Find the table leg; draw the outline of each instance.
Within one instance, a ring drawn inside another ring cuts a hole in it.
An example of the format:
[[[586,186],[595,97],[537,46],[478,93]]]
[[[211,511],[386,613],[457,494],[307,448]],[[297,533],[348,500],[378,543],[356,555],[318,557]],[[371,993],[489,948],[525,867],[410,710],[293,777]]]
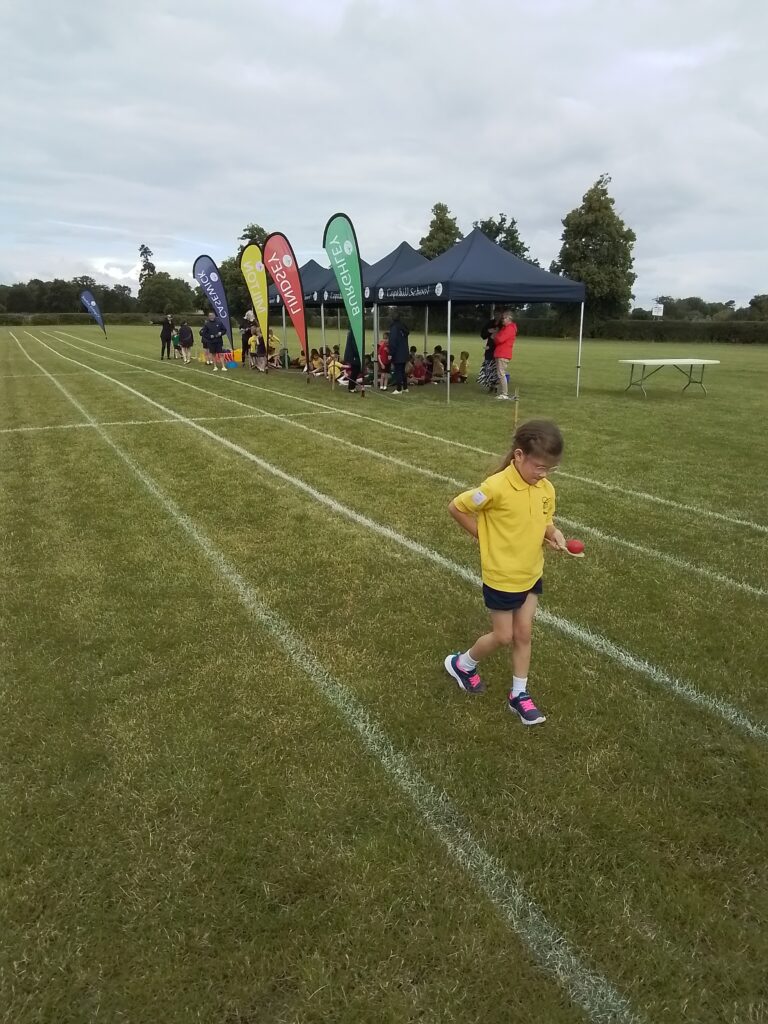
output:
[[[632,362],[630,370],[630,381],[625,389],[625,393],[633,387],[637,387],[641,389],[644,395],[647,397],[647,393],[644,387],[644,380],[646,379],[645,370],[646,369],[643,365],[638,366],[639,375],[637,379],[635,379],[635,368],[636,364]]]
[[[687,373],[688,381],[682,389],[683,393],[687,388],[693,384],[701,387],[705,394],[708,394],[707,390],[703,383],[703,379],[705,367],[703,364],[699,366],[700,373],[697,380],[694,374],[694,366],[689,364]],[[685,370],[680,367],[676,367],[679,369],[685,374]]]

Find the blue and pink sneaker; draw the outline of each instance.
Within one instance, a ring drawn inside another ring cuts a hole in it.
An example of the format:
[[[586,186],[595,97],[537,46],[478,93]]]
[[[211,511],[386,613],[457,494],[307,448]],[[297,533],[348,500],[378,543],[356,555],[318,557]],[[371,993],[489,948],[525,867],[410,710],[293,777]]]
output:
[[[524,691],[517,696],[513,698],[511,691],[508,697],[508,708],[517,714],[524,725],[529,726],[539,724],[546,721],[546,717],[541,713],[528,693]]]
[[[444,664],[446,670],[452,677],[460,688],[466,692],[479,695],[484,694],[486,689],[485,685],[476,669],[470,671],[466,671],[459,667],[459,654],[454,654],[446,657]]]

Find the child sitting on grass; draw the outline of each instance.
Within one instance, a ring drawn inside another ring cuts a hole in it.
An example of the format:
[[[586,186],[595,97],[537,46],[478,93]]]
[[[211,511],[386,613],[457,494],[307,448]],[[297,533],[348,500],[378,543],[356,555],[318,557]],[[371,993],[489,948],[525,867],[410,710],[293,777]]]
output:
[[[458,371],[459,377],[459,382],[466,383],[468,378],[468,366],[469,352],[463,350],[460,354],[460,359]]]

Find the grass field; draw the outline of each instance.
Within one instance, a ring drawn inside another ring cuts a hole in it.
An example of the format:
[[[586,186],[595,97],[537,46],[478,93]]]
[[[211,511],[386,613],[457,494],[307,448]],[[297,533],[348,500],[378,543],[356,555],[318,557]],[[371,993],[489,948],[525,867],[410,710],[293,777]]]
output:
[[[575,344],[520,339],[513,362],[522,418],[552,416],[566,435],[566,457],[554,478],[563,532],[587,542],[583,561],[548,554],[530,686],[549,721],[526,731],[504,711],[509,669],[501,655],[484,665],[489,694],[472,703],[444,676],[443,656],[468,645],[484,625],[476,549],[446,514],[451,496],[489,473],[510,439],[513,406],[492,401],[471,384],[453,389],[450,409],[442,387],[361,398],[291,373],[211,372],[160,361],[155,328],[82,328],[0,331],[0,465],[2,472],[2,620],[0,1021],[16,1024],[414,1022],[553,1024],[582,1021],[754,1024],[768,1020],[766,822],[768,803],[766,412],[768,349],[707,346],[709,396],[689,388],[672,369],[654,376],[647,397],[622,392],[627,376],[615,360],[648,347],[586,343],[582,398],[573,398]]]

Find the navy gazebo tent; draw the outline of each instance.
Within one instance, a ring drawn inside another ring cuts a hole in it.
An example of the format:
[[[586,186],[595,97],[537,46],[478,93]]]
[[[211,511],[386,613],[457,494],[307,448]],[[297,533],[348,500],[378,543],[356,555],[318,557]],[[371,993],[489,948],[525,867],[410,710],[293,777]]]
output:
[[[543,270],[500,247],[477,228],[449,250],[422,266],[407,270],[393,269],[377,282],[373,298],[376,303],[392,305],[410,305],[447,302],[448,363],[450,364],[451,338],[451,315],[453,302],[491,303],[521,303],[536,302],[581,304],[577,365],[576,394],[579,394],[584,311],[585,287],[583,283]],[[448,379],[448,400],[450,400],[450,373]]]

